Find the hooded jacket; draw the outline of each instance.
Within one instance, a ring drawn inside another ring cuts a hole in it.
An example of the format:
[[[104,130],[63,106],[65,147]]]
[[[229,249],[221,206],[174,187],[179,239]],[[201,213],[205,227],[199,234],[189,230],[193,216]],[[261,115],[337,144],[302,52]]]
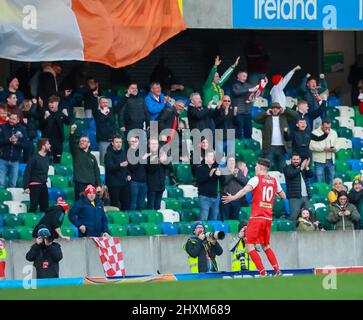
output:
[[[95,206],[93,206],[88,198],[83,194],[80,199],[75,202],[73,206],[69,212],[69,220],[78,228],[82,225],[86,226],[86,234],[79,233],[79,237],[100,237],[105,232],[109,233],[108,222],[104,209],[103,201],[96,197],[94,201]]]
[[[329,223],[334,224],[334,229],[337,230],[354,230],[355,224],[359,222],[360,218],[359,212],[357,210],[355,206],[349,203],[348,203],[344,206],[351,214],[348,216],[339,216],[339,212],[341,211],[341,206],[337,203],[339,202],[334,202],[331,206],[329,215],[327,219]]]

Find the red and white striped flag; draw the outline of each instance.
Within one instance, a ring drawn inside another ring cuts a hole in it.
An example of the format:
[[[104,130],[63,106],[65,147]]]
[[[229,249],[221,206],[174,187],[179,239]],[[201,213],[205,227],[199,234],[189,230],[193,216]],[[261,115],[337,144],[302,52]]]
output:
[[[108,239],[105,237],[101,237],[99,238],[93,238],[99,248],[99,252],[102,265],[104,270],[107,277],[121,277],[119,276],[125,277],[126,275],[121,245],[120,238],[116,237],[111,237]]]

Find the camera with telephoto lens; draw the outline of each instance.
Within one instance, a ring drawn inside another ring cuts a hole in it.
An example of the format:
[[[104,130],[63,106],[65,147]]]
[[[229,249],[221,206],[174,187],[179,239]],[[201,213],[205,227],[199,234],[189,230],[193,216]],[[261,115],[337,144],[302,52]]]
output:
[[[206,232],[205,234],[206,238],[209,238],[213,240],[223,240],[225,237],[225,232],[221,231],[217,231],[213,232]]]
[[[241,266],[241,270],[247,270],[246,264],[245,263],[245,259],[244,252],[239,252],[241,253],[236,254],[236,259],[240,260]]]

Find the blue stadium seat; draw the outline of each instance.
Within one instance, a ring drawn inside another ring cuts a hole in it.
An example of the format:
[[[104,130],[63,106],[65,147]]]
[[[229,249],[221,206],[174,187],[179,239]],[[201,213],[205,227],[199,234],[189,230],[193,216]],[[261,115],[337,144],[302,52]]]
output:
[[[292,87],[288,87],[285,91],[286,92],[286,96],[289,96],[293,98],[297,98],[299,95],[299,94],[298,90]]]
[[[356,138],[350,138],[350,139],[352,142],[352,147],[353,149],[362,150],[363,146],[363,139],[355,137]]]
[[[66,198],[65,197],[65,192],[63,190],[56,188],[49,188],[48,190],[49,196],[49,200],[57,201],[58,197]]]
[[[252,202],[252,193],[250,192],[246,194],[246,199],[250,205]]]
[[[88,124],[89,129],[91,132],[95,132],[96,131],[96,127],[95,120],[92,118],[86,118],[85,120]]]
[[[4,226],[4,222],[1,216],[0,219],[0,227],[3,227]]]
[[[338,98],[334,96],[329,96],[328,99],[328,106],[331,107],[341,106],[342,105],[342,101]]]
[[[160,223],[162,234],[171,235],[177,235],[178,233],[178,224],[176,223],[172,224],[174,223],[167,222],[164,222]]]
[[[253,117],[262,112],[263,112],[265,111],[261,108],[256,107],[252,107],[251,113],[252,117]]]
[[[363,162],[357,159],[351,159],[347,161],[350,166],[351,170],[356,171],[358,171],[363,170]]]
[[[284,183],[282,183],[280,184],[285,193],[286,193],[286,184]]]
[[[229,231],[229,225],[221,221],[208,221],[208,223],[212,226],[212,230],[215,231],[224,231],[226,233],[230,232]]]

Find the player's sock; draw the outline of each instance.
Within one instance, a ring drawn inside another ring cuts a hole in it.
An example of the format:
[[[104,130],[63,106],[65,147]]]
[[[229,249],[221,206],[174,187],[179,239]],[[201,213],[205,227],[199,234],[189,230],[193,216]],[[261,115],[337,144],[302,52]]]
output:
[[[261,275],[265,275],[266,273],[265,269],[262,262],[261,258],[257,251],[254,248],[253,250],[249,252],[249,255],[252,260],[256,266],[260,274]]]
[[[274,253],[272,249],[270,248],[269,248],[265,250],[265,253],[275,272],[279,271],[279,267],[278,262]]]

